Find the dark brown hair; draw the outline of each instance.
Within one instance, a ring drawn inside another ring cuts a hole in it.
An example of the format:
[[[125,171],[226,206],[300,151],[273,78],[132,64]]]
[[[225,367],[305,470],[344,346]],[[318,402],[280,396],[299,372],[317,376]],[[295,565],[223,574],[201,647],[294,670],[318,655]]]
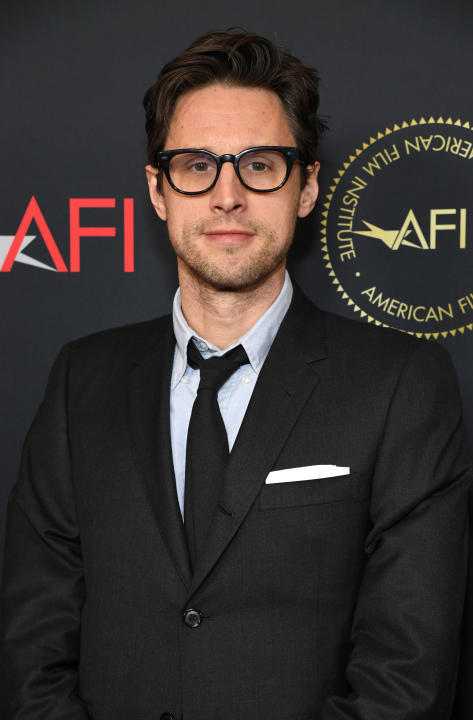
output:
[[[143,103],[146,113],[146,130],[148,138],[147,156],[150,164],[155,165],[155,153],[163,149],[177,99],[185,92],[219,82],[235,86],[264,88],[275,92],[281,100],[298,147],[303,165],[311,165],[317,158],[317,147],[321,133],[326,129],[326,123],[318,116],[319,94],[318,89],[319,79],[317,71],[304,65],[296,58],[274,44],[267,38],[238,29],[225,30],[206,34],[198,38],[178,56],[163,67],[155,83],[146,92]]]

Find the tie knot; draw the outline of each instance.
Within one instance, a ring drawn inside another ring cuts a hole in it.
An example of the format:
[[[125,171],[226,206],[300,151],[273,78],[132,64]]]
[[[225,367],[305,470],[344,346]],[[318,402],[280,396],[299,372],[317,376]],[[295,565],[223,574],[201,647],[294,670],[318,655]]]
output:
[[[243,347],[239,345],[227,353],[221,356],[204,359],[192,340],[190,339],[187,350],[188,362],[191,367],[200,369],[200,380],[198,392],[203,389],[218,392],[219,389],[232,374],[241,366],[249,362],[248,357]]]

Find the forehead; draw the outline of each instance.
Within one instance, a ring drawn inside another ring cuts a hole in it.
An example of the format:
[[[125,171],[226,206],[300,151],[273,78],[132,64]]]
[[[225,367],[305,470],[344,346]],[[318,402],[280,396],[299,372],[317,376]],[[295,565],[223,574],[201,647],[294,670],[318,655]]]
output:
[[[209,86],[189,91],[179,97],[170,124],[169,132],[165,144],[167,150],[188,147],[202,147],[220,154],[228,152],[236,153],[248,147],[259,145],[296,145],[282,102],[276,93],[267,89],[229,86],[216,83]]]

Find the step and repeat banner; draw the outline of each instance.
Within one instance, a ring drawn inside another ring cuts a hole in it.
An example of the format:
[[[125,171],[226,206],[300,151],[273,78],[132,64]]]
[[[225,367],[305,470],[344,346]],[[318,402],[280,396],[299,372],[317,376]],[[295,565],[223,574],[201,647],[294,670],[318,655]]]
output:
[[[385,325],[445,344],[454,360],[461,388],[467,432],[473,442],[473,99],[470,76],[473,63],[473,11],[470,3],[409,0],[399,2],[295,0],[291,3],[242,1],[236,6],[223,7],[217,0],[194,2],[97,0],[77,2],[4,2],[0,11],[1,43],[0,138],[2,191],[0,195],[1,417],[2,469],[0,487],[0,536],[3,540],[7,494],[15,481],[22,441],[41,398],[51,363],[64,342],[94,331],[167,313],[177,284],[175,262],[164,225],[156,217],[148,199],[145,174],[144,93],[164,64],[203,31],[239,26],[266,35],[321,72],[321,110],[330,127],[321,144],[320,196],[315,214],[300,223],[290,257],[290,271],[307,295],[321,307],[363,322]],[[471,673],[473,638],[469,592],[464,629],[465,638],[454,718],[465,720],[473,713]]]

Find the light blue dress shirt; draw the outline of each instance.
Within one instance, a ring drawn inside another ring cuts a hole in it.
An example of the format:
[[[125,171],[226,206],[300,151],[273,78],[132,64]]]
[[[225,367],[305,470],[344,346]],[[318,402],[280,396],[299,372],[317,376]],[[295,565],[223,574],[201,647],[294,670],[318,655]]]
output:
[[[292,299],[293,289],[289,275],[286,270],[284,283],[279,295],[270,307],[249,331],[229,348],[221,350],[199,336],[189,327],[182,313],[180,289],[176,292],[173,303],[173,324],[176,343],[171,379],[170,398],[170,421],[172,452],[177,494],[182,516],[184,517],[184,500],[187,433],[193,404],[196,396],[200,378],[200,370],[191,368],[187,363],[187,346],[190,339],[194,340],[203,357],[220,356],[240,344],[245,348],[249,362],[236,370],[220,389],[218,395],[219,408],[226,428],[230,451],[233,446],[259,374],[282,320],[288,309]]]

